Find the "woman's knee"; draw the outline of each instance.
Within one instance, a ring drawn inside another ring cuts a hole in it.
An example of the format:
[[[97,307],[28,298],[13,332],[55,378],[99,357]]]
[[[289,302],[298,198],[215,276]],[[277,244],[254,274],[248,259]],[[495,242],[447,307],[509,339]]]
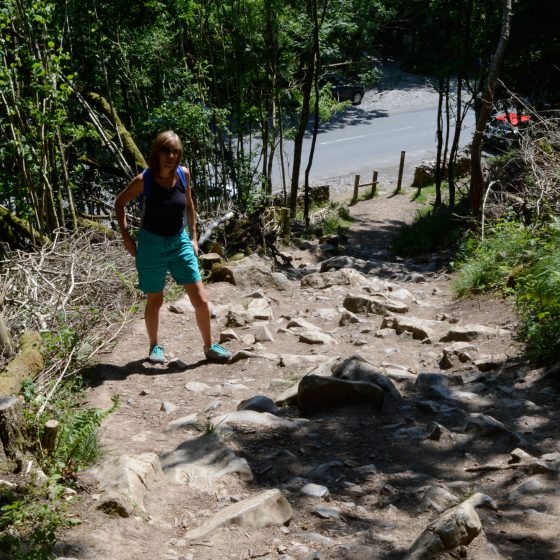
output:
[[[193,285],[188,284],[184,286],[186,292],[192,304],[195,309],[202,309],[209,308],[209,304],[207,296],[203,286],[195,284]]]
[[[147,305],[151,307],[153,309],[158,309],[162,306],[164,297],[163,296],[163,292],[159,292],[157,293],[148,293],[147,296]]]

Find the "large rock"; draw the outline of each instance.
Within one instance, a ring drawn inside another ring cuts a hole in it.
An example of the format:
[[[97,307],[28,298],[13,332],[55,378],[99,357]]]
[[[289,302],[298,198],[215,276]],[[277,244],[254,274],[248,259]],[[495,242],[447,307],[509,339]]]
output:
[[[476,410],[485,409],[493,404],[492,400],[474,392],[458,389],[452,389],[447,386],[451,376],[434,373],[420,373],[417,377],[415,385],[416,389],[425,397],[448,400],[450,405],[454,405],[460,408],[472,411]]]
[[[332,375],[337,378],[355,381],[363,381],[375,384],[381,388],[384,392],[397,399],[401,398],[400,392],[396,388],[392,382],[383,371],[375,367],[369,363],[362,357],[358,355],[354,355],[347,358],[342,359],[332,367]]]
[[[307,375],[299,382],[298,389],[297,406],[304,413],[311,413],[320,409],[355,404],[371,403],[377,406],[382,406],[384,394],[383,390],[375,384],[361,381],[351,381],[330,377],[324,377],[316,375]]]
[[[256,321],[272,321],[274,318],[272,309],[268,301],[262,298],[250,298],[239,303],[235,303],[229,306],[226,316],[226,327],[241,327]]]
[[[162,471],[158,456],[153,453],[147,453],[137,456],[122,455],[107,460],[92,472],[98,481],[101,494],[98,508],[110,514],[116,514],[122,517],[128,517],[132,515],[137,507],[144,511],[144,498],[150,487],[159,477]]]
[[[399,334],[406,332],[410,332],[414,339],[423,340],[428,340],[433,341],[435,337],[435,329],[439,326],[439,322],[435,321],[425,320],[411,317],[389,316],[383,319],[381,327],[383,329],[394,329]]]
[[[304,331],[299,334],[299,341],[303,343],[314,345],[330,345],[337,344],[336,340],[330,335],[326,333],[321,332],[317,330],[307,330],[309,331]]]
[[[441,358],[439,364],[441,369],[448,369],[466,363],[473,363],[474,358],[477,354],[476,348],[468,342],[464,341],[456,342],[443,349]]]
[[[478,493],[458,505],[446,511],[435,520],[429,524],[409,548],[403,560],[429,560],[439,553],[452,550],[460,546],[465,546],[471,543],[482,531],[482,525],[479,517],[475,510],[476,507],[486,507],[497,509],[495,502],[488,496]]]
[[[409,308],[406,304],[401,301],[395,301],[388,298],[382,294],[369,295],[353,294],[348,294],[345,298],[343,304],[344,308],[354,313],[364,313],[383,314],[387,312],[400,313],[404,313],[408,312]]]
[[[211,279],[214,281],[222,281],[229,282],[241,288],[245,289],[253,287],[274,288],[278,288],[278,281],[273,277],[272,264],[262,259],[257,255],[251,255],[240,260],[223,264],[214,265],[212,269]]]
[[[303,318],[299,317],[294,317],[287,322],[286,329],[294,329],[315,330],[320,330],[320,328],[312,323]]]
[[[271,277],[273,282],[273,286],[279,291],[291,291],[293,287],[292,283],[286,275],[280,272],[272,272]]]
[[[169,479],[176,483],[205,488],[209,487],[212,479],[218,478],[230,473],[236,473],[244,480],[253,480],[253,475],[246,459],[238,457],[214,434],[205,434],[196,439],[183,442],[174,450],[164,455],[161,463],[163,471]]]
[[[471,414],[466,422],[464,429],[465,433],[474,432],[482,436],[486,436],[505,435],[514,441],[519,444],[527,444],[525,438],[518,433],[513,431],[508,428],[501,422],[490,415],[480,414]]]
[[[276,416],[267,412],[259,412],[252,410],[238,410],[238,411],[227,413],[213,419],[213,423],[218,427],[233,426],[258,426],[276,428],[296,429],[308,421],[305,419],[292,419]]]
[[[352,257],[348,256],[335,256],[325,260],[321,262],[320,272],[326,272],[330,270],[338,270],[343,268],[358,269],[363,269],[367,265],[366,261]]]
[[[435,183],[436,173],[436,160],[423,160],[420,165],[415,168],[413,180],[411,187],[419,189]],[[470,158],[467,156],[461,155],[457,157],[454,167],[455,178],[466,175],[470,170]],[[448,175],[448,168],[445,166],[442,173],[442,179],[447,179]]]
[[[292,512],[290,504],[277,489],[271,489],[260,493],[252,497],[227,507],[218,512],[209,520],[200,527],[187,532],[186,537],[190,539],[201,538],[223,526],[237,526],[247,529],[251,529],[286,524],[291,520]]]
[[[280,357],[279,364],[281,367],[294,368],[304,368],[311,365],[324,363],[332,359],[332,357],[321,354],[304,355],[282,354]]]
[[[271,398],[264,395],[257,395],[250,398],[244,400],[239,403],[236,410],[252,410],[258,412],[267,412],[275,415],[279,413],[279,409]]]
[[[510,332],[504,329],[476,324],[468,324],[470,325],[456,326],[452,327],[440,340],[442,342],[454,342],[461,341],[470,342],[474,340],[488,340],[493,338],[509,336]]]
[[[344,286],[342,285],[357,286],[366,285],[370,283],[367,277],[358,271],[351,268],[344,268],[339,270],[308,274],[301,281],[301,287],[304,288],[323,289],[333,286]]]

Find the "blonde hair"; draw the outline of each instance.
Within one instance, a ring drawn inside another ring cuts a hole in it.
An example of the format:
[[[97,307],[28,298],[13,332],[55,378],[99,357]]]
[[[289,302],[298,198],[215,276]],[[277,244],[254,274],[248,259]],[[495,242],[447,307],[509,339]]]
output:
[[[178,135],[173,130],[168,130],[158,134],[151,146],[148,163],[150,169],[157,174],[160,170],[159,159],[159,154],[161,149],[168,146],[173,148],[177,148],[179,152],[179,156],[177,159],[177,166],[179,166],[182,159],[183,151],[182,143]]]

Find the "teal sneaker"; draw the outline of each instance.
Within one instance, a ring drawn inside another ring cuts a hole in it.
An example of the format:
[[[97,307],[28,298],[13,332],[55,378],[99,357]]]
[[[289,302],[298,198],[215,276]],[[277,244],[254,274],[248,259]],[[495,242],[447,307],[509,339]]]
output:
[[[160,364],[165,362],[165,356],[163,347],[157,344],[155,344],[151,349],[149,356],[149,361],[156,364]]]
[[[230,351],[224,348],[220,344],[216,343],[207,348],[204,348],[204,352],[207,359],[211,361],[218,362],[227,362],[231,358],[232,354]]]

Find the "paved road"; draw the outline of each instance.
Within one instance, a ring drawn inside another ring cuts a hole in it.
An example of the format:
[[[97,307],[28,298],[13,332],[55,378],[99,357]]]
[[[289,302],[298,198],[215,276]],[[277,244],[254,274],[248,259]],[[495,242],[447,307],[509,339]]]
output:
[[[435,157],[436,140],[435,134],[437,107],[431,106],[398,111],[391,113],[379,111],[366,111],[358,107],[352,107],[341,116],[322,126],[318,135],[311,175],[311,183],[339,180],[351,180],[356,173],[369,177],[373,169],[379,169],[381,182],[396,180],[401,150],[406,150],[405,172],[410,175],[421,160]],[[462,136],[463,146],[471,141],[474,117],[471,113],[466,120]],[[303,159],[304,167],[307,163],[311,139],[311,134],[305,139]],[[293,146],[290,142],[286,147],[285,151],[289,165],[290,177]],[[275,165],[273,184],[277,189],[280,184],[280,176],[279,165]],[[303,183],[305,166],[300,174],[300,183]]]

